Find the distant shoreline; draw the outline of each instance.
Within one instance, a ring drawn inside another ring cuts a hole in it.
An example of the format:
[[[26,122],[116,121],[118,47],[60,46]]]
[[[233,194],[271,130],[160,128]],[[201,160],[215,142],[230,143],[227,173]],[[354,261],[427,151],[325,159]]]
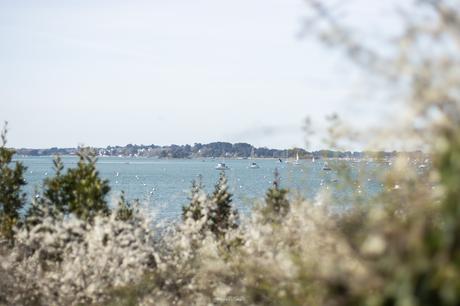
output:
[[[387,151],[342,151],[326,150],[308,151],[301,148],[279,149],[273,149],[265,147],[256,147],[250,144],[245,143],[212,142],[207,144],[196,143],[192,145],[171,145],[167,146],[151,145],[137,145],[129,144],[125,146],[108,146],[104,148],[93,148],[97,157],[117,157],[124,158],[128,157],[139,158],[174,159],[280,159],[284,160],[297,158],[302,159],[360,159],[367,158],[386,159],[395,157],[399,155],[406,155],[412,158],[427,158],[426,154],[420,151],[405,152]],[[79,147],[73,148],[63,148],[54,147],[45,149],[36,149],[24,148],[16,149],[16,156],[33,157],[39,157],[60,155],[61,156],[74,156],[78,153]]]
[[[215,163],[230,161],[239,161],[270,160],[278,162],[280,158],[282,162],[295,162],[296,159],[291,157],[289,158],[263,157],[250,158],[218,157],[213,158],[209,157],[174,158],[169,157],[159,158],[161,157],[129,156],[95,156],[99,159],[110,158],[119,159],[158,160],[184,160],[208,162],[214,161]],[[389,160],[397,157],[395,156],[390,156],[381,158],[377,157],[364,156],[356,158],[338,157],[329,157],[324,157],[315,158],[314,160],[341,160],[345,161],[380,160]],[[16,154],[13,160],[17,160],[19,158],[53,158],[56,156],[67,158],[78,157],[75,154],[71,155],[70,154],[64,155],[39,155],[41,156],[33,155],[20,155]],[[299,161],[309,161],[313,160],[312,158],[300,158],[299,156]],[[405,153],[403,154],[410,154],[413,152]]]

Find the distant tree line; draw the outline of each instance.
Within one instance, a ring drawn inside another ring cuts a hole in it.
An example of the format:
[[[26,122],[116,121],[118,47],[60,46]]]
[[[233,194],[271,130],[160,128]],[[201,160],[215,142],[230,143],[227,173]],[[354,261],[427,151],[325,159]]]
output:
[[[143,145],[129,144],[125,146],[109,146],[95,149],[98,156],[148,157],[161,158],[218,158],[222,157],[233,158],[247,158],[251,157],[260,158],[295,158],[298,153],[300,159],[313,158],[317,159],[324,158],[355,158],[357,159],[365,157],[378,158],[386,158],[393,157],[397,154],[407,154],[413,157],[423,157],[423,153],[419,151],[403,153],[379,151],[372,152],[368,151],[362,152],[323,150],[309,152],[302,148],[280,149],[273,149],[265,147],[255,147],[248,143],[213,142],[206,144],[196,143],[192,145],[177,145],[173,144],[168,146],[150,145]],[[69,155],[76,155],[80,148],[60,148],[55,147],[46,149],[16,149],[17,155],[36,156]]]

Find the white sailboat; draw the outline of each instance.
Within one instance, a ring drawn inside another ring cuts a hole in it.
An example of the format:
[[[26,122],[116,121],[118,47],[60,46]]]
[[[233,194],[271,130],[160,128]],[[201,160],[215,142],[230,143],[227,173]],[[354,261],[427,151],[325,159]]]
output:
[[[296,153],[296,159],[294,163],[296,165],[300,165],[299,159],[299,155],[297,151]]]

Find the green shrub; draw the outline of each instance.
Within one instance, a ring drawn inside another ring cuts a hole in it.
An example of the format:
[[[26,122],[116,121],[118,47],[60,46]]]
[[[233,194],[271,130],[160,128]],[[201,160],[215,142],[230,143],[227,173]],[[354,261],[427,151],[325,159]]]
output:
[[[136,214],[136,208],[139,204],[139,200],[134,200],[134,202],[131,202],[125,199],[125,196],[124,191],[122,191],[118,202],[117,207],[114,212],[116,215],[116,220],[123,221],[129,221],[133,220]]]
[[[27,184],[23,175],[27,168],[20,162],[15,162],[14,168],[12,165],[12,158],[15,152],[14,150],[6,147],[7,124],[6,122],[1,134],[1,139],[2,143],[0,147],[0,226],[1,224],[0,233],[8,239],[13,239],[13,228],[20,222],[20,211],[23,207],[26,200],[26,194],[22,191],[22,187]]]
[[[187,218],[191,218],[195,221],[200,220],[205,215],[203,210],[205,206],[208,199],[207,195],[204,193],[201,178],[197,181],[193,179],[189,199],[189,205],[183,206],[182,211],[182,218],[184,222]]]
[[[232,204],[232,194],[228,190],[227,179],[223,170],[220,174],[219,179],[215,186],[211,199],[212,204],[210,208],[209,215],[210,224],[209,226],[211,231],[218,236],[224,235],[227,230],[232,229],[237,227],[237,219],[238,215],[236,210],[233,209]]]
[[[203,232],[208,230],[218,237],[222,237],[229,229],[233,229],[237,227],[238,212],[232,207],[232,195],[228,190],[227,179],[224,172],[222,171],[216,184],[212,195],[206,195],[203,190],[203,187],[200,180],[199,182],[193,181],[191,191],[190,202],[187,206],[183,207],[183,212],[182,217],[184,221],[191,220],[195,222],[202,222],[201,232]]]
[[[279,173],[277,169],[275,169],[273,182],[272,187],[267,190],[265,198],[265,205],[263,209],[263,212],[268,222],[279,222],[282,218],[286,216],[290,208],[290,204],[287,198],[288,190],[280,187],[280,180]]]
[[[42,208],[47,208],[50,214],[55,215],[62,214],[64,215],[73,214],[81,219],[90,221],[98,214],[108,215],[110,211],[106,201],[106,197],[110,190],[109,184],[108,180],[104,180],[99,177],[99,173],[96,169],[96,159],[95,154],[88,149],[81,149],[78,153],[78,162],[76,168],[69,168],[63,175],[63,165],[59,156],[54,159],[55,176],[45,179],[44,183],[43,192],[38,201],[38,205]],[[34,214],[35,206],[27,213],[31,218]]]

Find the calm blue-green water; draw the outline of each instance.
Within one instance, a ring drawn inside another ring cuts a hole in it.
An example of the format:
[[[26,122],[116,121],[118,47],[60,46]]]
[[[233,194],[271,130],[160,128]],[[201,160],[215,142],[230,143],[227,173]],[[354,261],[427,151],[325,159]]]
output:
[[[119,196],[120,191],[124,189],[127,199],[140,199],[161,219],[176,218],[181,212],[181,207],[186,204],[191,181],[201,175],[206,190],[211,193],[220,173],[214,168],[219,160],[166,160],[138,158],[100,157],[97,166],[101,176],[109,180],[112,188],[111,197],[111,203],[115,203],[115,199]],[[339,193],[344,191],[339,189],[340,181],[336,170],[328,171],[322,170],[324,161],[301,161],[299,165],[283,163],[273,159],[255,160],[261,168],[255,169],[249,169],[250,160],[224,160],[230,169],[226,171],[230,190],[234,195],[233,199],[236,207],[243,213],[247,213],[255,199],[262,199],[266,191],[271,185],[275,168],[279,170],[283,187],[289,188],[293,193],[297,192],[307,198],[313,198],[323,188]],[[26,190],[31,198],[35,187],[39,189],[44,178],[54,174],[52,157],[19,157],[15,159],[21,161],[28,167],[26,177],[28,184]],[[352,167],[354,175],[364,172],[369,177],[356,186],[365,194],[371,195],[380,191],[381,185],[374,175],[388,168],[384,163],[357,163],[347,162]],[[63,157],[63,161],[66,167],[74,167],[77,161],[76,157]],[[333,167],[339,162],[329,161],[329,165]]]

